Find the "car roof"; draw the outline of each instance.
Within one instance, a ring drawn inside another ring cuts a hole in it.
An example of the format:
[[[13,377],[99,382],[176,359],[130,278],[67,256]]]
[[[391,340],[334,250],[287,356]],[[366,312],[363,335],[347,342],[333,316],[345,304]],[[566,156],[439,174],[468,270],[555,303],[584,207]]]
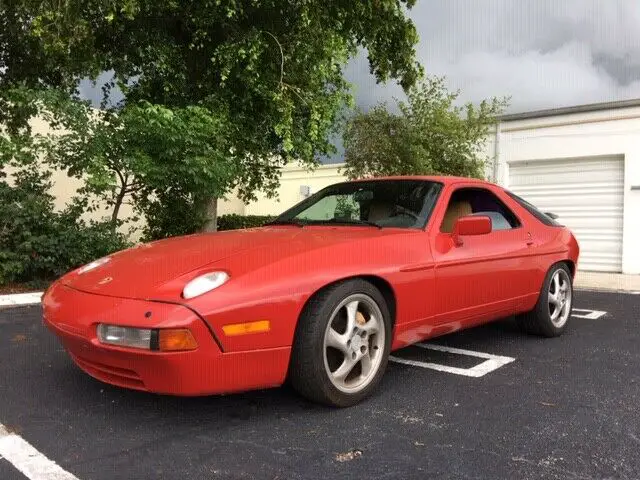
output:
[[[439,182],[444,184],[469,183],[476,183],[482,185],[487,185],[498,186],[488,181],[475,178],[455,176],[435,176],[413,175],[408,175],[406,176],[391,176],[371,177],[354,180],[354,182],[369,181],[379,181],[402,180],[417,180]]]

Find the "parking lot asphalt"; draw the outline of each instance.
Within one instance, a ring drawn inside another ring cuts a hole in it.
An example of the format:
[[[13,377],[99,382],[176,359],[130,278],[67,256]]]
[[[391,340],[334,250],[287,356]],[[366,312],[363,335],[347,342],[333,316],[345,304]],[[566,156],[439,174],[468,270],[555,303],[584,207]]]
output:
[[[640,295],[576,291],[575,308],[607,312],[600,316],[583,312],[583,318],[572,318],[569,330],[561,338],[545,339],[520,333],[512,318],[429,341],[446,349],[411,348],[393,355],[416,362],[415,366],[392,361],[375,395],[360,405],[346,409],[330,409],[304,401],[287,387],[235,395],[194,398],[166,397],[114,388],[96,381],[75,367],[56,339],[42,326],[40,307],[23,307],[0,311],[0,423],[79,480],[102,480],[155,478],[180,479],[267,479],[368,478],[428,479],[451,478],[478,479],[636,479],[640,477]],[[462,354],[447,347],[512,359],[480,377],[451,372],[471,369],[486,359]],[[4,459],[0,459],[0,478],[8,480],[27,478]],[[450,372],[421,367],[423,363],[449,365]]]

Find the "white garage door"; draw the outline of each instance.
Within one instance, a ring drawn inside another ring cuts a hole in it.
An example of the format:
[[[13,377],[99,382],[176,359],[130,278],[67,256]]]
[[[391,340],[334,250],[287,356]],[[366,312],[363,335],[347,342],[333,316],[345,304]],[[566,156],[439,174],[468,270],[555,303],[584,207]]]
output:
[[[522,162],[514,162],[509,165],[508,188],[544,212],[552,212],[560,217],[556,220],[572,229],[578,240],[581,248],[579,269],[589,271],[622,272],[622,254],[624,162],[621,156],[563,160],[542,160]]]

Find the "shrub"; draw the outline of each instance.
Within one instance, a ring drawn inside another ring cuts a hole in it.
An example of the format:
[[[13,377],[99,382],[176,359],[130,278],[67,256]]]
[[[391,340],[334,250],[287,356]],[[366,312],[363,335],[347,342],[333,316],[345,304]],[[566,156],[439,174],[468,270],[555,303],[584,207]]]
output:
[[[171,237],[201,232],[206,222],[206,210],[204,201],[193,200],[192,195],[170,191],[156,193],[152,198],[151,194],[147,194],[146,198],[141,198],[138,202],[138,208],[146,221],[142,236],[142,241],[151,241]]]
[[[35,164],[19,170],[15,175],[15,183],[12,187],[0,177],[0,285],[11,283],[23,283],[42,284],[92,260],[127,247],[128,244],[124,236],[114,231],[110,222],[85,222],[80,216],[87,206],[81,201],[72,202],[62,213],[55,211],[53,198],[48,192],[50,185],[50,173],[41,171]]]
[[[276,217],[271,216],[249,215],[228,214],[220,216],[217,220],[218,229],[219,231],[240,229],[258,227],[262,226]]]

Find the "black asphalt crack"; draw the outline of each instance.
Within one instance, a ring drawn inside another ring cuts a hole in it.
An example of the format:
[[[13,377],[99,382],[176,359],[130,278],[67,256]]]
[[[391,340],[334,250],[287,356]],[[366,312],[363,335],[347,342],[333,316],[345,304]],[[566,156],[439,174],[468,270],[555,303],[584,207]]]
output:
[[[516,360],[478,379],[392,363],[374,397],[350,409],[330,409],[305,402],[287,387],[234,395],[197,398],[168,397],[129,391],[102,384],[78,370],[53,336],[42,326],[39,306],[0,310],[0,422],[17,432],[42,453],[82,480],[104,480],[150,478],[231,479],[391,478],[406,479],[525,479],[640,478],[640,421],[638,402],[640,395],[640,296],[578,291],[575,300],[575,307],[609,312],[598,320],[572,318],[570,328],[562,338],[545,339],[521,333],[510,319],[435,339],[430,342],[463,349],[512,357]],[[22,478],[6,461],[0,459],[0,478]],[[466,368],[479,361],[456,365]]]

